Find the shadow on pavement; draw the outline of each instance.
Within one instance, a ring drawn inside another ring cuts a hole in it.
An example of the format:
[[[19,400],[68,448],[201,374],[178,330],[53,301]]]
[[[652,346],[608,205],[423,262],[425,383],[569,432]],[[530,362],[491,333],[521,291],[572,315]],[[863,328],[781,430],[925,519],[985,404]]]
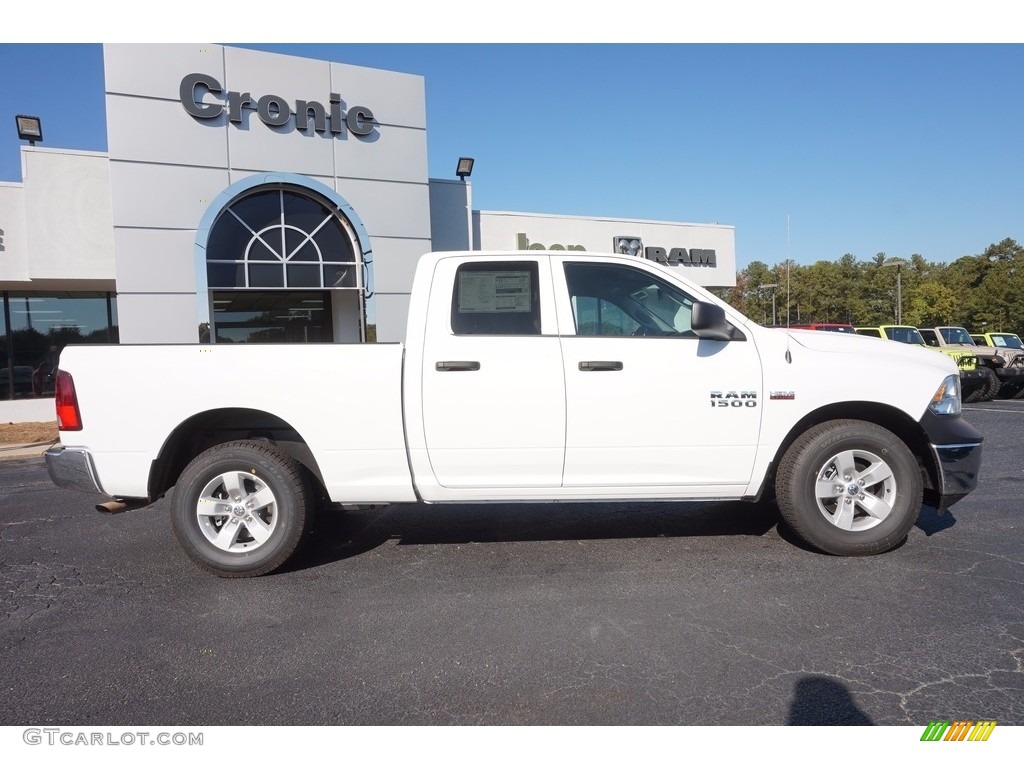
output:
[[[951,528],[956,525],[957,520],[948,510],[940,516],[935,507],[924,506],[915,525],[928,536],[932,535]]]
[[[800,679],[795,686],[794,696],[790,706],[786,724],[802,726],[828,725],[833,726],[873,725],[872,721],[854,702],[847,688],[834,679],[820,676],[808,676]]]
[[[367,552],[392,539],[401,545],[450,544],[477,542],[547,541],[702,536],[763,536],[778,524],[778,515],[774,506],[733,502],[688,504],[647,502],[638,504],[581,503],[539,504],[413,504],[391,505],[377,509],[344,512],[329,510],[319,513],[311,543],[296,561],[293,568],[301,569],[336,561]]]

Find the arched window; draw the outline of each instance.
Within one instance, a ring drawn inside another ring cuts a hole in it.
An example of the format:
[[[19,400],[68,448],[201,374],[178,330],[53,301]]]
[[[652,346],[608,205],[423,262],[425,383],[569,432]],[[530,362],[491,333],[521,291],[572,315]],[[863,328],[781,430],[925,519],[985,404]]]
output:
[[[357,238],[350,223],[334,205],[308,190],[277,184],[255,188],[232,202],[223,210],[211,229],[206,248],[208,288],[213,289],[362,289],[361,258]]]

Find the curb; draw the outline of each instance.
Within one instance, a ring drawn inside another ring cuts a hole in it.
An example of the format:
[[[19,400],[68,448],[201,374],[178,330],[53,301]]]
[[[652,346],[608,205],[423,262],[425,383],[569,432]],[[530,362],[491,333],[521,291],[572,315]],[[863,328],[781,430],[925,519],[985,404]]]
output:
[[[13,458],[37,457],[41,458],[45,450],[55,443],[49,441],[41,443],[19,444],[0,445],[0,461]]]

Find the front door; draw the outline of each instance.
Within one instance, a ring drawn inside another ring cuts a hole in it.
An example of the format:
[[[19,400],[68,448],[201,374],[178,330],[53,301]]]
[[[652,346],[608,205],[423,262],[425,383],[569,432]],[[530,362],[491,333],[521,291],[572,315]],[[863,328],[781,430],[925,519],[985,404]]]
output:
[[[679,286],[648,267],[563,257],[552,264],[562,337],[567,410],[564,482],[565,487],[644,486],[656,490],[679,486],[705,496],[732,495],[749,482],[755,455],[763,400],[761,366],[755,345],[748,340],[724,342],[698,339],[689,324],[694,298]]]

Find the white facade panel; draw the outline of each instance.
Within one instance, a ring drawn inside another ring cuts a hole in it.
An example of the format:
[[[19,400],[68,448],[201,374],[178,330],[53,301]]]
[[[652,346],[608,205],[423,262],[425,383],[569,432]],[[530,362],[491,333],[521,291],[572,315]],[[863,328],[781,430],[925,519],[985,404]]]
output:
[[[426,183],[428,175],[427,148],[426,132],[420,129],[411,129],[389,126],[379,128],[378,135],[371,141],[350,136],[347,140],[334,140],[334,173],[337,177],[385,180],[401,182]]]
[[[29,263],[26,233],[23,184],[0,183],[0,282],[20,282],[29,280]]]
[[[292,125],[275,128],[263,124],[254,113],[247,113],[241,126],[230,124],[222,130],[226,131],[230,158],[230,164],[233,168],[269,172],[284,172],[308,175],[333,175],[334,155],[334,143],[340,140],[317,134],[307,135],[296,131]]]
[[[400,342],[405,340],[406,328],[409,306],[409,294],[377,294],[374,298],[376,306],[376,318],[377,340],[381,342]]]
[[[120,343],[144,343],[151,344],[196,342],[198,338],[198,326],[195,294],[151,293],[119,293],[117,303]]]
[[[425,83],[422,76],[376,69],[372,69],[339,63],[331,63],[331,77],[333,90],[343,98],[346,107],[363,106],[371,109],[376,120],[383,126],[398,126],[412,128],[426,129]]]
[[[131,229],[122,228],[115,231],[117,287],[121,293],[148,292],[158,288],[168,292],[194,293],[196,289],[196,267],[194,241],[194,232],[189,230]]]
[[[650,256],[652,248],[662,249],[668,256],[677,248],[676,256],[684,260],[672,267],[699,285],[720,287],[734,286],[736,282],[735,227],[715,224],[696,224],[623,219],[575,217],[509,212],[474,212],[475,247],[484,250],[550,249],[583,250],[598,253],[613,253],[615,238],[628,236],[640,240],[646,253]],[[691,250],[701,252],[714,251],[714,264],[685,262]]]
[[[335,190],[352,205],[364,223],[371,238],[380,237],[419,238],[430,241],[429,192],[427,184],[395,183],[367,180],[339,179]]]
[[[419,239],[400,239],[376,238],[374,242],[373,281],[374,290],[383,293],[410,293],[416,265],[420,257],[432,249],[430,241]]]
[[[113,201],[113,222],[115,227],[134,227],[188,229],[196,229],[209,204],[228,186],[229,175],[226,169],[197,168],[178,166],[120,162],[112,158],[110,164],[111,194]]]
[[[25,221],[30,275],[33,279],[111,279],[115,277],[110,183],[107,159],[102,154],[32,149],[23,152]]]
[[[121,160],[167,164],[223,167],[227,165],[228,147],[225,125],[226,118],[209,121],[196,121],[177,102],[108,94],[106,98],[108,144],[110,156]]]
[[[178,102],[181,79],[187,74],[201,73],[213,76],[223,84],[224,80],[223,47],[218,45],[186,44],[148,44],[105,44],[103,48],[106,91],[110,93],[141,96]]]
[[[224,78],[221,82],[225,90],[249,93],[254,101],[266,96],[277,96],[288,102],[294,110],[296,100],[315,101],[327,107],[331,91],[331,67],[328,61],[276,54],[241,48],[223,47],[223,53],[225,65]]]

